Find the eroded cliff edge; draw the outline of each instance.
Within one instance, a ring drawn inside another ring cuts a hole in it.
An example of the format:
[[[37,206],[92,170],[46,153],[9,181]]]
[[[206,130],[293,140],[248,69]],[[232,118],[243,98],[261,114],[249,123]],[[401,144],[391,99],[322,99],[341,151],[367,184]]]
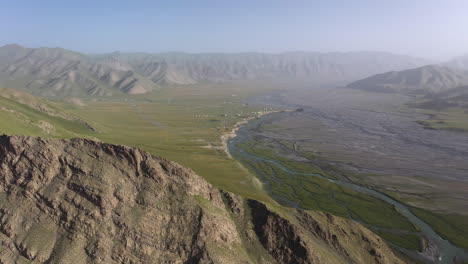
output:
[[[139,149],[96,142],[83,139],[61,140],[19,136],[0,136],[0,263],[275,263],[403,263],[381,239],[357,223],[327,214],[291,209],[242,198],[214,187],[192,171],[172,162],[154,156]]]

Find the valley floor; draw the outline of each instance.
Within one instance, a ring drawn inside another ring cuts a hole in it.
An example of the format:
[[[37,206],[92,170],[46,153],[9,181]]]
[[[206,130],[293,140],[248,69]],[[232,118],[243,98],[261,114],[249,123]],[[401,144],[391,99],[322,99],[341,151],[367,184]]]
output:
[[[255,176],[258,172],[247,169],[225,153],[221,136],[232,131],[236,123],[251,119],[267,111],[302,108],[303,111],[278,113],[274,114],[253,131],[268,141],[262,142],[275,151],[276,147],[288,148],[305,155],[302,159],[294,155],[285,157],[293,167],[304,171],[325,170],[334,177],[347,179],[374,188],[416,208],[414,213],[426,220],[439,232],[452,240],[459,234],[468,234],[468,228],[465,226],[468,183],[466,178],[468,145],[467,134],[450,131],[427,130],[415,121],[424,119],[428,116],[405,106],[408,98],[395,95],[372,94],[341,89],[285,92],[289,84],[257,84],[206,85],[173,87],[146,95],[118,96],[110,98],[83,98],[64,101],[44,102],[52,110],[46,111],[35,102],[21,100],[21,95],[1,97],[0,132],[8,134],[18,134],[60,138],[83,137],[105,142],[138,147],[191,168],[217,187],[250,198],[272,203],[272,191]],[[389,241],[403,248],[417,251],[421,246],[413,226],[392,208],[378,201],[339,189],[323,182],[313,182],[320,191],[320,195],[302,200],[310,208],[344,216],[341,205],[326,200],[329,195],[334,196],[338,199],[349,199],[347,207],[353,207],[354,218],[385,228],[398,229],[404,232],[376,232]],[[385,216],[394,220],[391,226],[385,226]],[[455,242],[465,247],[467,241],[462,239]],[[284,191],[285,185],[280,185],[276,191]],[[298,192],[291,202],[302,195]],[[288,181],[293,185],[298,182]]]
[[[468,134],[462,132],[427,129],[416,121],[429,118],[426,114],[405,105],[412,98],[391,94],[377,94],[343,89],[325,90],[277,94],[273,97],[261,97],[254,99],[259,103],[270,101],[277,106],[303,108],[303,112],[287,113],[261,125],[262,135],[273,139],[293,141],[298,149],[316,154],[335,165],[362,175],[358,180],[391,192],[396,191],[398,195],[410,200],[413,205],[440,212],[467,214],[468,194],[468,162]]]
[[[343,89],[315,90],[271,94],[250,99],[257,104],[272,105],[300,109],[300,111],[274,114],[247,128],[251,140],[240,145],[245,151],[264,157],[272,158],[295,171],[319,173],[328,177],[357,183],[374,189],[414,207],[411,211],[432,226],[441,236],[449,239],[462,248],[468,248],[467,203],[468,205],[468,181],[466,177],[468,169],[468,134],[462,132],[427,129],[419,124],[418,120],[428,118],[425,114],[406,105],[412,98],[391,94],[379,94]],[[335,214],[351,214],[350,218],[359,219],[368,224],[380,226],[378,233],[393,243],[406,248],[418,248],[418,240],[411,238],[411,230],[407,229],[402,233],[398,213],[392,221],[391,209],[372,216],[379,209],[372,209],[353,198],[353,194],[341,188],[334,187],[325,181],[308,183],[292,174],[282,175],[275,168],[262,163],[244,160],[244,162],[260,175],[269,175],[264,181],[269,182],[270,192],[278,198],[285,198],[301,207],[322,210],[331,211]],[[383,229],[382,223],[391,224]],[[371,203],[381,209],[378,202]],[[401,230],[396,233],[388,228]],[[404,233],[410,236],[402,239]]]

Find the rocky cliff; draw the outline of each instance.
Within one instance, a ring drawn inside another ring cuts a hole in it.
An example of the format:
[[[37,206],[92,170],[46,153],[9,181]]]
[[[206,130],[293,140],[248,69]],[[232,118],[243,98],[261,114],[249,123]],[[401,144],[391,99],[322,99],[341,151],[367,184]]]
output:
[[[244,199],[236,195],[218,190],[193,172],[175,163],[151,155],[141,150],[80,139],[63,140],[16,136],[0,136],[0,263],[250,263],[402,263],[381,239],[357,223],[322,213],[301,211]]]

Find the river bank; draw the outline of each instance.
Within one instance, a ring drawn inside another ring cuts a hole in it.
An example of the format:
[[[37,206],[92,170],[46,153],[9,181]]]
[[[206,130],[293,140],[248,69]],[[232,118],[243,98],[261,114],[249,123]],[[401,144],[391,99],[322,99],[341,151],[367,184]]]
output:
[[[330,179],[325,175],[317,173],[309,173],[290,169],[280,162],[262,156],[255,155],[240,148],[236,147],[236,144],[248,141],[252,139],[265,118],[270,121],[277,116],[263,117],[250,122],[242,122],[226,135],[225,149],[229,152],[229,156],[241,157],[249,161],[250,164],[242,163],[248,167],[257,162],[261,162],[264,166],[268,166],[270,169],[265,171],[279,171],[291,177],[300,178],[300,182],[306,182],[314,178],[327,180],[341,186],[372,197],[384,202],[392,208],[396,208],[398,212],[420,230],[422,236],[429,240],[430,246],[425,248],[424,252],[411,251],[413,256],[418,257],[426,263],[444,263],[451,264],[455,256],[463,259],[468,258],[467,252],[463,249],[455,246],[448,241],[440,237],[428,224],[417,217],[403,204],[384,194],[372,189],[354,183]],[[267,187],[268,192],[278,201],[288,201],[289,206],[303,208],[298,204],[292,201],[289,197],[275,191],[282,191],[285,186],[292,187],[293,182],[286,182],[284,177],[277,177],[269,172],[269,175],[257,175]],[[306,192],[298,192],[294,189],[290,193],[294,194],[301,193],[311,193],[307,189]],[[261,168],[252,168],[256,173],[261,172]],[[303,183],[294,187],[301,188],[305,188]]]
[[[274,113],[283,112],[291,112],[294,110],[274,110],[270,111],[260,112],[257,116],[250,117],[246,118],[243,120],[236,123],[231,130],[227,132],[222,134],[220,138],[221,140],[223,152],[224,151],[228,157],[232,159],[232,156],[229,151],[228,146],[229,140],[237,136],[237,131],[244,125],[248,124],[249,121],[256,119],[258,119],[266,115]]]

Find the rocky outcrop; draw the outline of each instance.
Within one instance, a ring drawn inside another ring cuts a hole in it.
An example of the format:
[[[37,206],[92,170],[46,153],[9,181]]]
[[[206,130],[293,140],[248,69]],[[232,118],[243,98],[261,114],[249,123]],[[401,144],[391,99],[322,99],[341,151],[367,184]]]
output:
[[[0,136],[0,263],[401,263],[382,240],[358,224],[328,215],[279,207],[283,213],[277,213],[265,204],[255,201],[248,201],[236,195],[218,190],[193,172],[175,163],[151,155],[142,150],[81,139],[62,140],[17,136]]]
[[[241,247],[240,237],[225,208],[220,192],[191,171],[169,161],[157,158],[137,149],[99,143],[83,139],[63,140],[46,140],[29,137],[11,137],[3,136],[0,140],[0,242],[4,248],[0,253],[1,263],[15,263],[20,260],[57,263],[224,263]],[[235,256],[242,263],[247,263],[247,259]],[[219,253],[223,247],[225,253]]]
[[[332,215],[318,212],[309,212],[301,210],[295,210],[290,213],[291,217],[284,217],[268,208],[265,204],[250,199],[249,204],[252,210],[252,221],[254,225],[254,229],[264,247],[279,263],[296,263],[300,264],[313,263],[402,263],[381,239],[370,231],[358,224]]]

